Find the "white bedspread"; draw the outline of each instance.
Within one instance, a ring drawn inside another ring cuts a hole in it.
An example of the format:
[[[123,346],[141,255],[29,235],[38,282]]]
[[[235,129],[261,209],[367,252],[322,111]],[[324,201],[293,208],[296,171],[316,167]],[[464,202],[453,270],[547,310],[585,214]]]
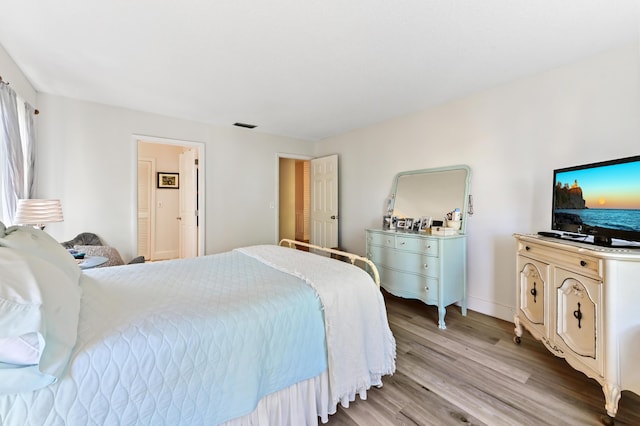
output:
[[[249,320],[246,330],[263,328],[256,320],[253,307],[245,303],[248,298],[259,298],[272,305],[273,317],[294,314],[296,310],[314,311],[320,333],[326,335],[327,359],[314,374],[307,371],[314,356],[310,354],[287,361],[291,369],[300,368],[299,384],[316,387],[323,382],[327,369],[330,403],[321,405],[317,412],[325,422],[326,415],[334,413],[338,403],[346,406],[359,394],[364,400],[368,387],[382,385],[381,376],[395,372],[395,342],[388,325],[384,303],[380,292],[363,270],[345,263],[278,246],[258,246],[202,258],[113,267],[86,271],[81,280],[83,296],[77,342],[66,375],[57,383],[34,392],[0,397],[0,425],[51,425],[155,424],[187,425],[216,423],[229,416],[220,417],[221,405],[227,406],[212,383],[216,383],[214,368],[226,360],[237,362],[249,356],[263,358],[253,351],[217,353],[228,346],[216,344],[220,332],[228,340],[237,335],[220,329],[218,315],[227,312]],[[307,330],[301,328],[295,340],[305,342],[303,350],[325,355],[324,339],[317,345],[309,339]],[[263,347],[273,353],[271,347],[285,336],[275,333],[263,340]],[[239,383],[225,383],[221,390],[234,394]],[[276,381],[285,376],[274,370],[272,376]],[[287,352],[280,351],[276,358],[290,356]],[[259,365],[250,359],[249,366]],[[314,425],[313,417],[306,422]]]
[[[312,290],[302,281],[236,251],[199,258],[87,270],[82,276],[81,285],[83,292],[77,343],[66,374],[57,383],[33,392],[0,396],[0,426],[83,425],[214,425],[251,412],[263,396],[320,374],[327,369],[324,327],[320,301]]]
[[[364,400],[368,387],[382,385],[381,376],[395,373],[395,340],[389,328],[384,301],[380,292],[370,280],[362,279],[366,272],[352,265],[327,258],[318,259],[319,256],[305,252],[277,246],[265,245],[236,249],[277,269],[302,279],[315,289],[321,300],[325,313],[325,328],[328,350],[328,365],[332,404],[341,403],[344,407],[359,394]]]

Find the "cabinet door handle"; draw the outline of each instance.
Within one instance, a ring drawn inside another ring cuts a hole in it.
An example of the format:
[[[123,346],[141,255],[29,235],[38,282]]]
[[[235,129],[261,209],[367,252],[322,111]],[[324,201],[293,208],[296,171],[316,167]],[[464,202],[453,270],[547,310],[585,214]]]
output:
[[[587,266],[587,262],[583,260],[580,261],[580,266],[584,267]]]
[[[530,291],[530,293],[533,297],[534,301],[534,303],[538,303],[536,301],[537,292],[536,287],[536,282],[533,283],[533,287]]]
[[[573,312],[574,317],[578,320],[578,328],[581,328],[581,320],[583,316],[581,310],[580,311],[581,305],[579,302],[577,303],[578,309],[574,311]]]

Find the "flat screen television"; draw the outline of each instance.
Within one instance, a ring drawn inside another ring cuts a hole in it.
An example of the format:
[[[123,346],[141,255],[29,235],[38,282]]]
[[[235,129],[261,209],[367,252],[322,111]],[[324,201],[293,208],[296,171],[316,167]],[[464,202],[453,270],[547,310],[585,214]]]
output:
[[[552,212],[552,230],[565,232],[571,238],[583,238],[584,242],[607,246],[629,246],[638,247],[640,240],[640,156],[619,159],[559,169],[554,170],[554,180]]]

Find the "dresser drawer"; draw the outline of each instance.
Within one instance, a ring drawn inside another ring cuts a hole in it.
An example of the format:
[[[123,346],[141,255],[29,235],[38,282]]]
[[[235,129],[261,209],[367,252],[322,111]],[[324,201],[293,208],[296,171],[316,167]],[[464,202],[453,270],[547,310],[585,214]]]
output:
[[[402,253],[394,250],[389,257],[394,269],[396,269],[425,276],[435,277],[439,277],[439,259],[431,256],[427,256],[414,253]]]
[[[437,304],[438,296],[438,279],[426,277],[394,270],[383,267],[379,269],[381,280],[381,284],[384,289],[397,296],[408,298],[420,299],[426,303],[433,304]]]
[[[440,275],[439,259],[435,257],[423,255],[417,253],[407,252],[402,252],[397,250],[374,246],[370,246],[366,256],[377,266],[403,271],[424,276],[436,277],[437,279]]]
[[[395,236],[393,235],[379,233],[371,232],[367,234],[367,243],[374,245],[391,248],[395,248]]]
[[[517,252],[521,255],[549,262],[568,269],[572,271],[598,278],[602,273],[601,260],[595,257],[575,252],[569,252],[532,243],[528,243],[520,242]]]
[[[408,236],[396,235],[396,249],[423,253],[430,256],[439,256],[438,241],[434,239],[422,238],[413,238]]]

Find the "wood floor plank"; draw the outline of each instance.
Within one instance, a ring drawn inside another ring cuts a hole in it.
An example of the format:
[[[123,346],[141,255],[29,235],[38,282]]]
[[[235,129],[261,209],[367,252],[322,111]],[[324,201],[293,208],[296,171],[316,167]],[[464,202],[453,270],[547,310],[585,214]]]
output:
[[[383,292],[387,306],[389,321],[397,343],[397,371],[393,376],[385,377],[382,388],[369,390],[367,401],[355,400],[348,409],[340,407],[335,415],[330,416],[329,424],[339,426],[368,425],[510,425],[600,425],[604,411],[604,397],[599,383],[572,368],[562,359],[556,357],[525,331],[519,345],[512,343],[514,324],[471,311],[463,317],[458,306],[448,306],[446,318],[447,330],[437,328],[438,308],[413,300],[401,299]],[[640,396],[628,391],[623,391],[615,425],[640,425]]]
[[[454,352],[463,356],[471,358],[482,362],[484,366],[494,369],[498,373],[507,375],[512,378],[522,383],[526,382],[530,375],[529,373],[520,369],[514,368],[510,365],[503,362],[500,358],[496,358],[495,343],[485,343],[485,340],[474,342],[474,337],[468,336],[467,340],[463,342],[450,339],[450,334],[446,330],[432,329],[420,327],[401,319],[392,318],[390,323],[411,332],[418,336],[426,339],[433,344],[447,347]]]

